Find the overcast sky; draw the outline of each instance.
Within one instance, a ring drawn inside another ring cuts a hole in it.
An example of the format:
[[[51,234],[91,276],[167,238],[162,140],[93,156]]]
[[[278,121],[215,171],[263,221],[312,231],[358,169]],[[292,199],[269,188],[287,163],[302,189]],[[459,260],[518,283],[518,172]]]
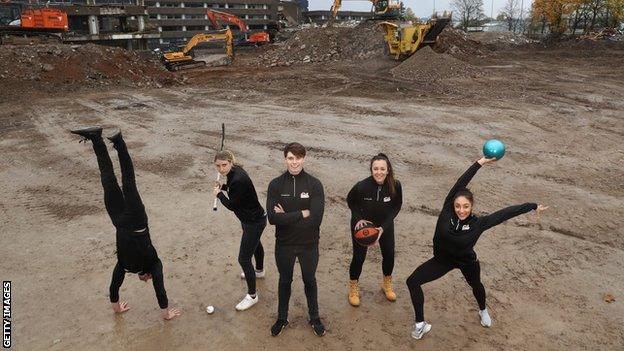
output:
[[[410,7],[418,17],[428,17],[433,11],[435,5],[436,11],[441,12],[445,10],[451,10],[450,4],[451,0],[403,0],[405,7]],[[371,8],[371,2],[367,0],[361,1],[342,0],[341,10],[364,11],[369,11]],[[506,0],[484,0],[484,12],[489,17],[493,6],[494,18],[499,13],[506,3]],[[329,10],[333,4],[333,0],[309,0],[309,10]],[[524,0],[524,4],[525,12],[532,2],[532,0]]]

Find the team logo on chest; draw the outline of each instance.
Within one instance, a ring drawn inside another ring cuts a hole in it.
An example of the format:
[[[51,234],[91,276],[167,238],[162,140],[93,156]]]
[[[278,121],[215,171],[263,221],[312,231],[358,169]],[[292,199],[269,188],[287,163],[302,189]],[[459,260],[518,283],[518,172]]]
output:
[[[469,224],[464,224],[461,229],[462,229],[462,231],[470,230],[470,228]]]
[[[300,198],[305,199],[309,198],[309,193],[305,192],[303,192],[300,194]]]
[[[388,196],[383,198],[383,202],[390,202],[391,200],[392,199]]]

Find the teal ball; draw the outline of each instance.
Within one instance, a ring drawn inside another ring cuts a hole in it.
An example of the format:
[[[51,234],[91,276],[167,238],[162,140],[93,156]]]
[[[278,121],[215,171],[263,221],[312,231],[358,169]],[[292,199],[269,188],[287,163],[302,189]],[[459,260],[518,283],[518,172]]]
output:
[[[483,146],[483,153],[486,158],[493,158],[500,159],[504,156],[506,148],[504,144],[500,141],[496,139],[492,139],[485,142]]]

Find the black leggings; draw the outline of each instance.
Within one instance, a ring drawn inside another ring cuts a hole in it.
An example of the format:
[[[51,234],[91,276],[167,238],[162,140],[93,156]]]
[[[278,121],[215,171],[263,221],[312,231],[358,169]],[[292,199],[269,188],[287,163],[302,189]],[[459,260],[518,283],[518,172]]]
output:
[[[394,230],[391,226],[387,231],[384,231],[379,241],[382,258],[382,269],[384,276],[391,276],[393,271],[395,258],[395,245]],[[357,243],[352,235],[353,254],[350,266],[349,272],[351,280],[359,280],[360,276],[367,252],[367,248]]]
[[[112,163],[105,144],[102,138],[97,138],[93,140],[93,148],[96,155],[101,176],[101,180],[104,191],[104,200],[106,209],[115,227],[120,228],[125,228],[133,230],[144,229],[147,225],[147,217],[144,206],[139,195],[136,184],[133,164],[124,141],[119,137],[114,144],[118,153],[122,179],[122,188],[120,188],[114,173]]]
[[[164,286],[163,269],[162,263],[159,258],[150,271],[142,273],[150,273],[153,281],[153,285],[160,308],[164,309],[168,307],[168,300]],[[119,289],[124,281],[125,273],[126,273],[119,263],[117,263],[113,271],[112,279],[110,287],[110,299],[111,303],[115,303],[119,301]]]
[[[263,217],[261,221],[256,223],[242,223],[243,234],[241,240],[238,258],[238,261],[245,275],[246,282],[248,287],[248,294],[252,295],[256,294],[256,278],[254,268],[252,262],[252,256],[255,257],[256,265],[256,270],[263,270],[264,252],[260,239],[263,232],[266,226],[266,217]]]
[[[465,279],[472,288],[475,297],[481,310],[486,309],[486,294],[485,289],[480,279],[480,263],[476,261],[468,265],[462,266],[457,266],[435,258],[432,258],[421,265],[413,272],[407,280],[407,284],[409,289],[415,313],[416,322],[420,322],[424,321],[424,294],[421,285],[438,279],[453,269],[456,268],[460,269]]]
[[[317,285],[315,275],[318,264],[319,258],[318,244],[299,246],[282,245],[276,244],[275,251],[276,263],[279,271],[278,314],[278,319],[288,319],[289,301],[291,293],[291,286],[293,275],[295,259],[298,259],[301,269],[310,320],[319,318],[317,294]]]

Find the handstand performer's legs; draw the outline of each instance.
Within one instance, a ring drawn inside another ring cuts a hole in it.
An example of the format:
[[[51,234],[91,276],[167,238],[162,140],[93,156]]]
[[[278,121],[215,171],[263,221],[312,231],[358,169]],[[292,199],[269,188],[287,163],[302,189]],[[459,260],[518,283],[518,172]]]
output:
[[[119,186],[113,170],[113,166],[105,144],[100,136],[92,139],[93,149],[96,155],[101,177],[101,181],[104,192],[104,201],[106,209],[114,225],[117,225],[117,217],[123,213],[125,207],[123,194]]]
[[[114,147],[117,150],[119,159],[122,177],[122,186],[125,203],[126,216],[131,217],[137,228],[147,226],[147,218],[144,207],[137,188],[133,163],[128,151],[127,147],[120,133],[112,139]]]

